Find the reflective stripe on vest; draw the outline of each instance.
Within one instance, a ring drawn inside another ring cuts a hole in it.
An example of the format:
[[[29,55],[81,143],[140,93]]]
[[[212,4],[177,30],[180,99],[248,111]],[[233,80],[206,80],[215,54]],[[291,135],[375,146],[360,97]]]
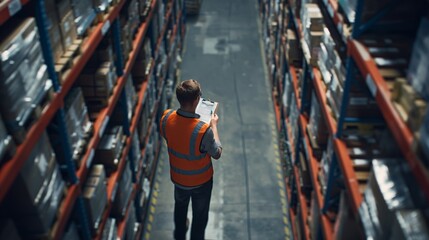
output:
[[[170,109],[164,118],[162,122],[162,133],[164,138],[166,138],[166,135],[165,130],[167,121],[169,117],[173,112],[175,110],[171,109]]]
[[[172,110],[171,110],[165,112],[162,121],[162,127],[163,135],[167,141],[170,164],[170,172],[172,181],[183,186],[197,186],[203,184],[211,179],[213,175],[213,168],[210,155],[206,153],[201,153],[199,148],[203,137],[208,127],[205,123],[194,118],[186,118],[176,114],[178,113]]]
[[[186,175],[196,175],[201,174],[205,172],[211,168],[212,167],[212,163],[210,161],[206,166],[200,169],[196,170],[185,170],[177,168],[170,164],[171,170],[179,174]]]

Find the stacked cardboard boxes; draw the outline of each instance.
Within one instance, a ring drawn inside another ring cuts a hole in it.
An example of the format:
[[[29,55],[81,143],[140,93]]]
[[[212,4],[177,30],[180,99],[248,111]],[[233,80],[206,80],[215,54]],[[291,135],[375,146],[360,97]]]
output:
[[[96,17],[95,9],[94,9],[92,1],[82,0],[70,0],[70,5],[71,3],[75,23],[77,29],[77,33],[79,37],[82,37],[86,35],[88,29],[90,28],[94,21]]]
[[[322,14],[317,4],[313,3],[308,3],[302,8],[301,13],[302,25],[303,37],[304,41],[302,43],[302,47],[304,55],[308,62],[313,66],[317,66],[318,53],[320,49],[320,44],[323,34],[324,22]]]
[[[67,96],[66,96],[64,105],[67,131],[72,149],[73,153],[73,159],[78,167],[80,164],[80,159],[85,150],[90,138],[92,135],[93,126],[92,122],[90,122],[87,108],[85,104],[83,94],[81,88],[72,88]],[[60,161],[65,163],[65,160]]]
[[[83,189],[83,196],[85,205],[87,212],[88,219],[92,233],[95,234],[100,224],[102,215],[107,204],[107,199],[106,178],[104,166],[100,164],[95,164],[91,169],[90,173]]]
[[[43,133],[24,165],[12,186],[6,198],[4,207],[1,211],[0,215],[5,215],[12,218],[22,238],[40,238],[47,237],[54,223],[64,192],[65,184],[61,176],[58,165],[56,162],[55,155],[50,145],[46,133]]]
[[[103,164],[105,170],[108,177],[113,172],[117,170],[119,162],[121,158],[124,143],[125,139],[123,132],[123,126],[113,126],[115,127],[108,128],[101,139],[99,143],[95,152],[94,163],[99,164]]]
[[[0,50],[1,54],[0,69],[0,95],[3,96],[0,105],[0,111],[7,129],[12,135],[16,142],[20,143],[24,140],[26,133],[25,129],[34,111],[46,96],[49,89],[51,88],[52,84],[48,79],[47,67],[44,63],[37,27],[34,18],[28,18],[19,21],[15,24],[8,25],[6,30],[0,34]]]

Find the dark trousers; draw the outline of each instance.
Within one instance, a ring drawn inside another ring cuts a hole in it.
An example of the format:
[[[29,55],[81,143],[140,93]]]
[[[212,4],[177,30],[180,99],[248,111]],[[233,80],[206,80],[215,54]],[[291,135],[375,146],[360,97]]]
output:
[[[175,186],[175,193],[174,191],[175,202],[174,217],[175,229],[174,236],[176,240],[186,240],[186,225],[188,208],[190,199],[192,199],[192,213],[191,240],[204,240],[205,231],[208,221],[210,202],[213,183],[213,180],[211,180],[197,188],[186,190]]]

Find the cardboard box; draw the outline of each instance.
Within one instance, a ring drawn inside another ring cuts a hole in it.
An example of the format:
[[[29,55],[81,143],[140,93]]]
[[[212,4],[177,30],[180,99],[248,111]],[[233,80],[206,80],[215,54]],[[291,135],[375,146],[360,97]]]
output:
[[[107,203],[107,192],[105,183],[106,179],[104,172],[104,167],[101,165],[94,165],[92,170],[83,190],[83,195],[85,206],[87,209],[90,226],[93,233],[97,230],[105,207]]]
[[[70,0],[55,0],[55,5],[57,13],[60,19],[61,18],[67,15],[68,13],[72,11],[71,4],[70,5]]]
[[[60,23],[60,28],[62,39],[64,49],[67,50],[73,43],[73,41],[77,38],[76,27],[73,16],[72,11],[68,11],[63,17]]]
[[[105,168],[108,175],[112,172],[117,170],[117,169],[122,151],[124,141],[123,136],[123,131],[122,126],[115,126],[115,127],[108,129],[104,134],[99,143],[95,153],[94,162],[98,164],[104,164]]]

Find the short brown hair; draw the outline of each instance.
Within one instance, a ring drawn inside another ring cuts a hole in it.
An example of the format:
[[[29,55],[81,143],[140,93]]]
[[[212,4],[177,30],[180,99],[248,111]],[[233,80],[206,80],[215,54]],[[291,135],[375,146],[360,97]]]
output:
[[[196,80],[191,79],[183,81],[176,86],[176,96],[181,106],[188,106],[194,102],[200,95],[201,97],[201,90],[200,85]]]

